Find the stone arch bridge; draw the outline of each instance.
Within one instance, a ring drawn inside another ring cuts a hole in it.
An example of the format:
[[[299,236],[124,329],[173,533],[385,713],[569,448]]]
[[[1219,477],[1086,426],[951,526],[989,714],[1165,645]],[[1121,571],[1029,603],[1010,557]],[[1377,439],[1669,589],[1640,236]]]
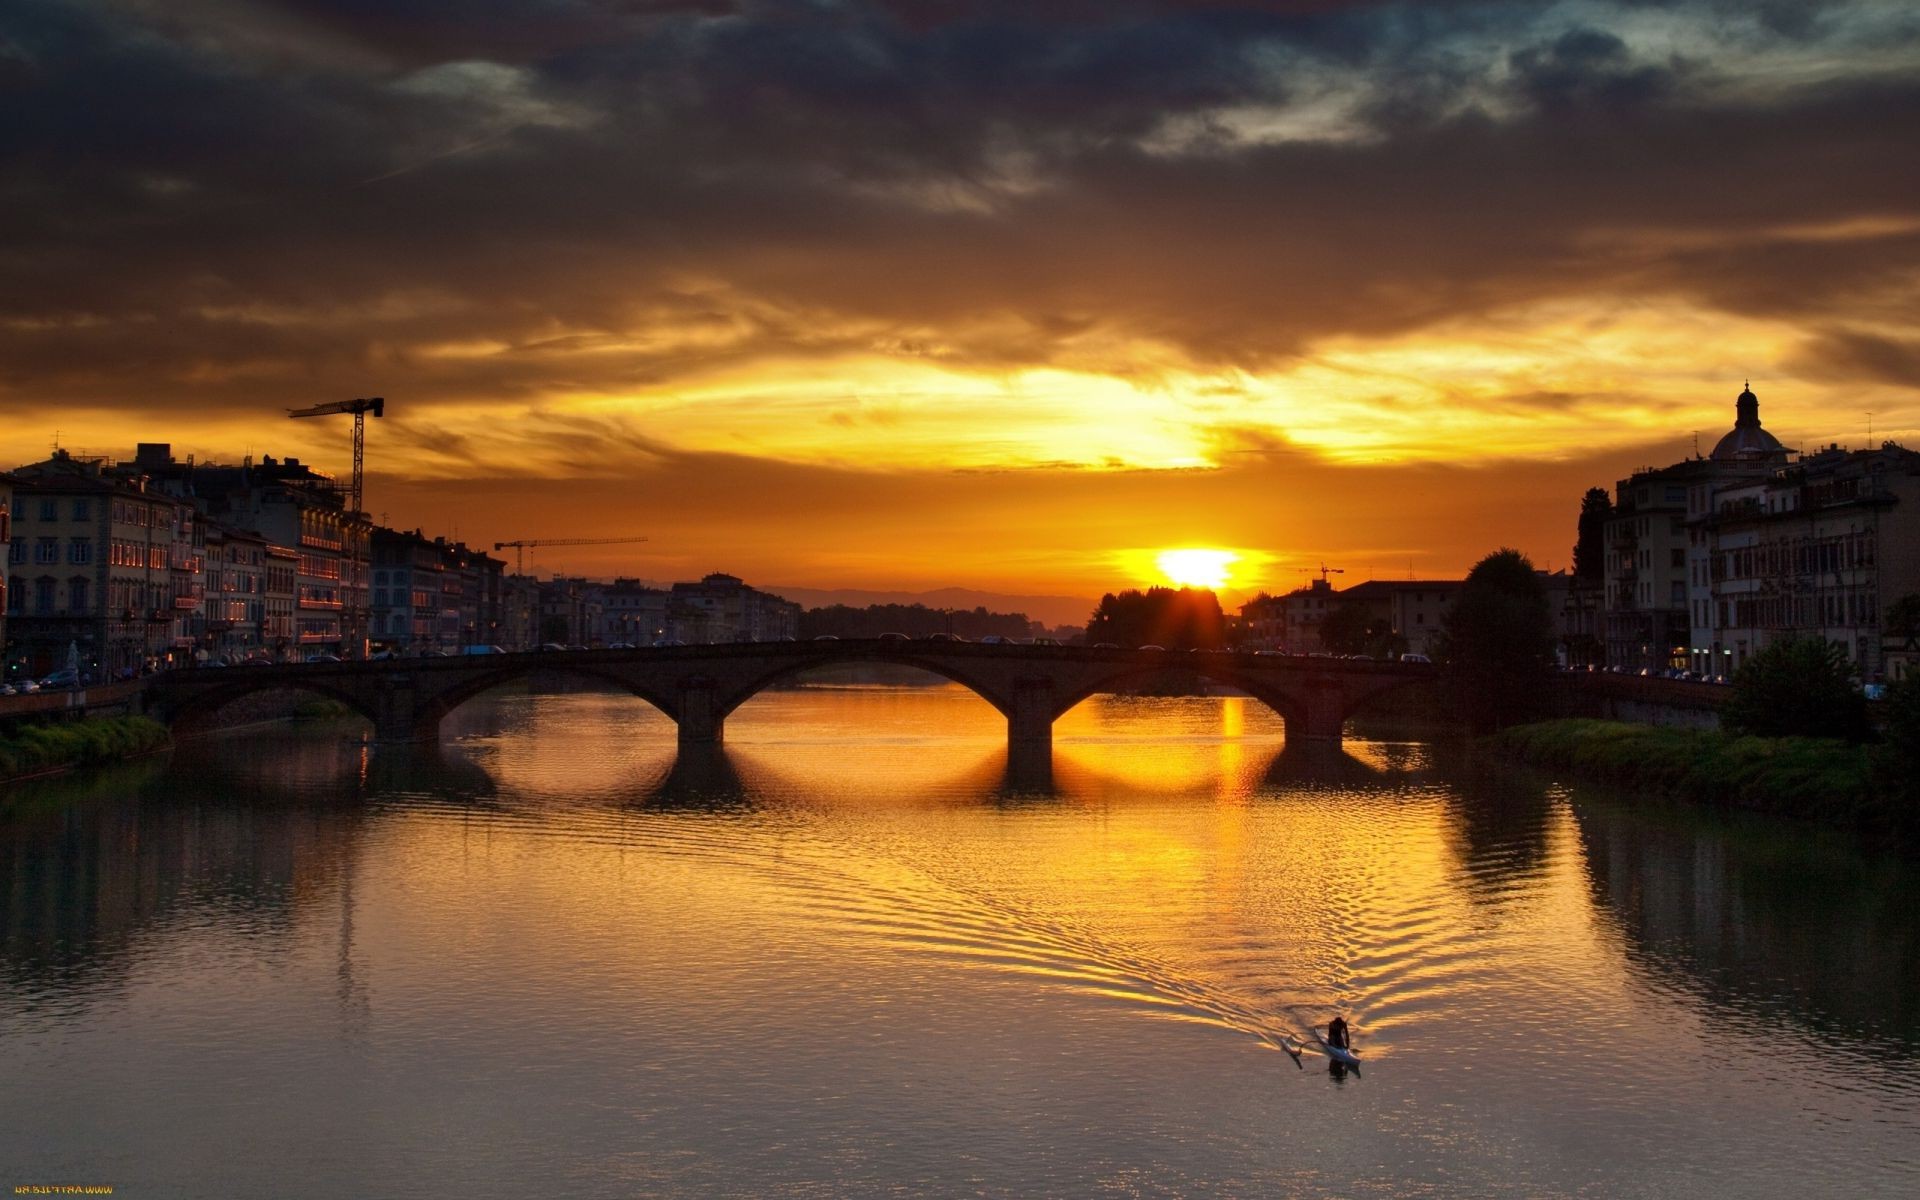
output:
[[[607,684],[643,698],[676,722],[682,745],[720,743],[728,714],[759,692],[811,667],[876,663],[912,667],[952,680],[973,691],[1007,718],[1010,747],[1028,756],[1051,748],[1053,722],[1083,699],[1168,671],[1187,671],[1244,691],[1281,713],[1289,739],[1338,743],[1346,717],[1375,694],[1434,677],[1429,665],[1251,654],[886,640],[880,639],[599,650],[177,670],[149,679],[144,710],[184,735],[210,727],[220,707],[268,690],[304,690],[337,700],[370,720],[380,740],[433,740],[446,714],[476,695],[537,673],[560,673]]]

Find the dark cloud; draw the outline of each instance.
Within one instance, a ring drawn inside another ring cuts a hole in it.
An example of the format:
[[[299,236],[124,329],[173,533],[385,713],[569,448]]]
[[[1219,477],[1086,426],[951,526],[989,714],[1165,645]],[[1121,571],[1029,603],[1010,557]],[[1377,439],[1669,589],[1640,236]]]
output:
[[[1277,3],[1013,5],[403,2],[94,5],[17,0],[0,17],[0,207],[0,388],[52,398],[255,405],[263,391],[327,392],[386,377],[418,397],[522,403],[550,392],[641,386],[753,360],[870,352],[992,368],[1062,361],[1145,337],[1213,365],[1266,368],[1337,336],[1380,337],[1540,300],[1601,294],[1676,296],[1732,313],[1831,322],[1862,289],[1911,288],[1920,248],[1911,234],[1799,237],[1798,228],[1916,214],[1920,92],[1912,73],[1838,73],[1790,87],[1737,79],[1725,60],[1648,60],[1601,24],[1537,31],[1532,5]],[[1245,140],[1232,116],[1331,88],[1353,90],[1360,127],[1279,143]],[[1805,41],[1846,36],[1849,7],[1828,5],[1804,22],[1765,17],[1753,36]],[[1734,19],[1707,4],[1700,29]]]

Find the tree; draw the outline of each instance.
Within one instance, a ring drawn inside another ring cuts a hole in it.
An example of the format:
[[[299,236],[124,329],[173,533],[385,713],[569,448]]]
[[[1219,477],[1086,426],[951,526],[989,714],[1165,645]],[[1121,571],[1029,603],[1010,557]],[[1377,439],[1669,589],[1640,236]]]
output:
[[[1887,637],[1899,639],[1904,650],[1913,650],[1920,641],[1920,593],[1910,593],[1903,596],[1888,607],[1885,617],[1884,630]]]
[[[1911,822],[1920,822],[1920,675],[1910,675],[1889,685],[1884,701],[1885,717],[1882,752],[1888,793],[1909,805],[1904,817]]]
[[[1090,618],[1085,637],[1088,644],[1111,642],[1122,646],[1159,645],[1172,649],[1216,648],[1222,645],[1226,620],[1214,593],[1205,589],[1153,587],[1144,592],[1133,590],[1105,594]]]
[[[1573,574],[1577,579],[1588,582],[1596,582],[1603,579],[1605,570],[1604,547],[1605,527],[1608,520],[1613,514],[1613,505],[1607,490],[1596,486],[1585,493],[1578,518],[1577,541],[1573,551]]]
[[[1468,574],[1459,595],[1445,619],[1437,646],[1446,690],[1459,713],[1476,729],[1489,730],[1539,715],[1551,679],[1553,642],[1552,619],[1545,588],[1526,555],[1505,547],[1482,559]]]
[[[1340,654],[1362,654],[1374,657],[1391,657],[1405,650],[1405,639],[1395,634],[1390,620],[1376,614],[1363,602],[1349,600],[1330,611],[1321,623],[1320,642],[1329,651]]]
[[[1776,641],[1747,660],[1734,676],[1732,694],[1720,714],[1722,726],[1732,732],[1765,737],[1794,736],[1864,740],[1869,731],[1865,698],[1855,686],[1855,671],[1843,648],[1816,636]]]

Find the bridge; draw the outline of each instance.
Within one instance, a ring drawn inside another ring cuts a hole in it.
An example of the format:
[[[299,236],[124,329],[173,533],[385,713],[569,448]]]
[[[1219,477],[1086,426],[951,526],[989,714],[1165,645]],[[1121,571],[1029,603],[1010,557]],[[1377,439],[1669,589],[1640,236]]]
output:
[[[442,718],[468,699],[535,674],[563,674],[624,690],[647,701],[675,722],[682,746],[721,743],[727,715],[761,691],[808,669],[851,664],[883,664],[920,669],[968,687],[1007,718],[1010,752],[1029,760],[1051,754],[1053,722],[1091,694],[1118,690],[1168,671],[1189,672],[1248,693],[1282,715],[1289,740],[1339,743],[1345,721],[1356,708],[1380,693],[1433,677],[1434,667],[1423,664],[1235,653],[1013,645],[882,639],[643,648],[175,670],[147,680],[145,710],[184,736],[213,727],[219,709],[249,695],[275,690],[303,690],[336,700],[370,720],[380,741],[436,740]]]

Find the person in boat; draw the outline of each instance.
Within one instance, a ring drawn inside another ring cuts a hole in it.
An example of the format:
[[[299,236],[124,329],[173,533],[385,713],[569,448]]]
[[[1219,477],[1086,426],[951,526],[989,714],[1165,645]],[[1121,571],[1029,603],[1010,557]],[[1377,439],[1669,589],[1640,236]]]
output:
[[[1330,1046],[1345,1050],[1350,1048],[1348,1025],[1342,1017],[1336,1015],[1328,1024],[1327,1041]]]

